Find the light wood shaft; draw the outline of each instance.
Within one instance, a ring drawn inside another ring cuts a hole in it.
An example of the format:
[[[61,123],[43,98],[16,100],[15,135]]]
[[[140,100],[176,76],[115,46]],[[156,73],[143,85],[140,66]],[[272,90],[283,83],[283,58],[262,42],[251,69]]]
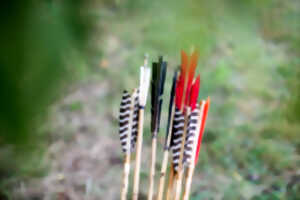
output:
[[[194,165],[193,165],[189,167],[188,168],[186,180],[185,188],[183,196],[183,200],[189,200],[189,199],[191,188],[192,179],[194,171]]]
[[[164,152],[163,158],[161,171],[160,174],[159,187],[158,189],[157,200],[162,200],[164,191],[165,180],[166,178],[166,174],[168,163],[169,153],[170,149],[165,149]],[[166,144],[168,145],[164,148],[170,148],[171,139],[172,133],[173,124],[175,108],[175,104],[173,104],[171,112],[171,115],[169,127],[167,140]]]
[[[139,185],[140,174],[141,158],[142,149],[143,139],[143,132],[144,114],[144,109],[139,109],[139,118],[138,131],[137,142],[136,159],[134,175],[133,193],[133,200],[137,200],[138,199]]]
[[[153,198],[154,181],[155,175],[155,169],[156,157],[157,143],[157,139],[156,137],[157,133],[153,133],[154,137],[152,139],[152,144],[151,161],[150,171],[149,180],[149,187],[148,196],[148,200],[152,200]]]
[[[183,174],[183,170],[180,171],[179,170],[175,177],[175,194],[174,198],[175,200],[179,200],[180,198],[181,193],[181,189]]]
[[[121,194],[121,200],[126,200],[127,198],[129,178],[130,168],[130,155],[129,153],[125,155],[124,164],[123,178],[123,182]]]
[[[159,185],[157,197],[157,200],[162,200],[164,190],[164,186],[166,174],[167,167],[168,161],[168,156],[169,152],[170,151],[166,150],[165,149],[163,157],[163,161],[161,170],[160,175]]]
[[[167,189],[166,200],[170,200],[172,197],[173,188],[174,174],[173,165],[171,165],[169,176],[168,188]]]

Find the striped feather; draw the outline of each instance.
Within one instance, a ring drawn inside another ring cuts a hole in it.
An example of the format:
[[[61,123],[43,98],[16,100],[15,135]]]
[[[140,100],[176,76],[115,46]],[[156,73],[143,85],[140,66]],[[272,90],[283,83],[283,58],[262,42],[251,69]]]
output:
[[[180,156],[181,145],[183,136],[184,126],[184,116],[180,109],[176,107],[175,110],[174,120],[173,124],[171,140],[171,146],[173,162],[173,166],[175,171],[179,170],[178,169]]]
[[[126,153],[130,150],[128,148],[129,126],[130,121],[131,103],[131,97],[129,93],[125,90],[123,92],[120,108],[119,119],[119,133],[122,149],[124,153]]]
[[[134,103],[133,113],[132,126],[131,143],[131,151],[133,151],[134,150],[137,138],[138,129],[139,113],[139,90],[136,90],[138,91],[134,93],[135,97],[134,95],[134,100],[133,105]]]
[[[193,156],[193,151],[194,143],[196,142],[195,140],[197,137],[197,130],[199,115],[199,107],[197,104],[197,106],[190,114],[188,118],[188,123],[187,134],[185,139],[184,150],[183,164],[187,167],[190,163]]]

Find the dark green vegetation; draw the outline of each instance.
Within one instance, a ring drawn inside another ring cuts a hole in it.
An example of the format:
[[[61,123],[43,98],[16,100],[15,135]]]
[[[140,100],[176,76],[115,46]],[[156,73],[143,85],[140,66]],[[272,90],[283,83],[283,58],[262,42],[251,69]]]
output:
[[[42,162],[40,155],[27,156],[16,154],[23,159],[18,159],[10,148],[24,150],[24,141],[36,140],[34,150],[42,151],[51,132],[57,137],[56,129],[44,122],[46,109],[59,95],[62,100],[65,96],[60,92],[71,91],[57,86],[65,82],[69,74],[76,74],[75,83],[76,87],[96,80],[103,84],[99,89],[105,91],[97,103],[95,113],[107,120],[99,124],[102,140],[106,137],[113,138],[118,145],[117,123],[118,107],[122,89],[135,87],[138,83],[139,67],[143,62],[143,53],[148,52],[153,59],[162,54],[168,62],[168,72],[164,97],[168,100],[168,92],[171,86],[172,71],[180,64],[180,50],[195,48],[200,52],[198,71],[201,75],[200,98],[211,97],[211,109],[208,115],[208,121],[198,167],[193,182],[193,199],[295,199],[299,196],[300,136],[300,100],[300,2],[296,0],[266,0],[262,1],[254,0],[167,1],[148,1],[128,0],[126,1],[104,1],[103,5],[92,6],[87,8],[80,6],[81,13],[86,10],[98,21],[101,28],[101,35],[97,32],[89,37],[89,41],[101,49],[101,57],[97,51],[79,55],[77,49],[85,49],[85,30],[97,30],[84,28],[91,20],[78,19],[76,14],[79,8],[66,1],[46,1],[37,8],[30,3],[23,5],[6,4],[8,11],[10,7],[16,12],[1,12],[1,26],[5,32],[1,32],[1,82],[0,86],[3,95],[0,106],[1,110],[0,160],[2,195],[10,196],[9,189],[17,185],[18,181],[48,174],[47,170],[38,170]],[[71,113],[82,113],[89,105],[82,101],[73,101],[61,107]],[[77,133],[70,124],[65,124],[61,133],[64,141],[72,141]],[[164,100],[160,139],[162,148],[167,114],[167,101]],[[145,144],[149,146],[150,138],[150,111],[149,106],[146,118]],[[90,193],[96,197],[104,195],[96,189]],[[112,183],[107,182],[94,188],[104,187]],[[142,174],[142,182],[146,182],[147,174]],[[121,171],[121,166],[109,170]],[[55,162],[54,158],[50,158],[48,162]],[[47,16],[37,17],[41,13]],[[10,21],[12,13],[16,15]],[[52,23],[45,23],[50,18]],[[61,5],[56,2],[66,2]],[[85,96],[90,99],[94,96]]]
[[[41,174],[39,168],[44,168],[40,163],[46,142],[46,134],[50,132],[45,125],[46,114],[49,106],[62,95],[62,87],[67,85],[71,79],[78,75],[79,67],[72,67],[70,66],[78,63],[86,53],[88,49],[87,38],[92,23],[92,19],[83,9],[87,5],[80,1],[33,1],[35,0],[23,1],[14,0],[2,2],[0,12],[0,26],[1,28],[0,39],[1,46],[0,51],[0,89],[1,93],[0,104],[0,193],[9,191],[3,186],[15,177],[29,177]]]

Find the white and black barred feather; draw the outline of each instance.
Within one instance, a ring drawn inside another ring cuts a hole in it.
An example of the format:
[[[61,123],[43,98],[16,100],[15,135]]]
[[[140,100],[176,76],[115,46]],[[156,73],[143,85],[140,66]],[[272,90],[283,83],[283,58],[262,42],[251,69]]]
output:
[[[197,128],[199,117],[199,106],[197,105],[195,109],[192,111],[188,117],[188,123],[187,132],[185,140],[184,149],[183,161],[183,165],[188,166],[190,163],[193,156],[193,149],[196,137],[197,132]]]
[[[174,116],[172,132],[171,141],[171,146],[173,163],[173,167],[176,172],[178,169],[180,156],[182,140],[183,136],[184,128],[184,116],[182,112],[176,107]]]
[[[133,105],[134,103],[133,113],[132,126],[131,143],[131,151],[133,151],[134,150],[137,139],[138,129],[139,113],[139,90],[137,90],[137,92],[135,94],[134,100]]]
[[[124,153],[127,153],[129,151],[128,146],[129,128],[130,119],[131,105],[131,95],[125,90],[124,89],[120,106],[119,121],[119,133],[122,149]]]

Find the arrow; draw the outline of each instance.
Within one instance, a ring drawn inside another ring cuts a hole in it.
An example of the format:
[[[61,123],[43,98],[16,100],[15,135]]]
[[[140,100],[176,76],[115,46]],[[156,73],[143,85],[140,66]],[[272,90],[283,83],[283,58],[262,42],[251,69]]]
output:
[[[138,125],[137,142],[136,159],[134,175],[133,192],[133,200],[137,200],[138,198],[139,185],[140,175],[141,155],[142,151],[143,138],[143,134],[144,114],[144,109],[146,104],[147,96],[149,88],[150,80],[150,69],[151,68],[147,67],[148,63],[148,57],[146,54],[144,62],[144,66],[140,67],[140,75],[139,96],[139,118],[138,116],[139,121]]]
[[[156,156],[157,144],[157,135],[159,131],[160,122],[161,110],[163,99],[162,99],[164,88],[164,84],[166,75],[166,71],[167,63],[164,61],[162,56],[160,56],[158,62],[154,62],[152,65],[151,96],[151,123],[152,141],[151,162],[150,168],[149,183],[148,200],[152,200],[153,196],[154,181],[155,171]]]

